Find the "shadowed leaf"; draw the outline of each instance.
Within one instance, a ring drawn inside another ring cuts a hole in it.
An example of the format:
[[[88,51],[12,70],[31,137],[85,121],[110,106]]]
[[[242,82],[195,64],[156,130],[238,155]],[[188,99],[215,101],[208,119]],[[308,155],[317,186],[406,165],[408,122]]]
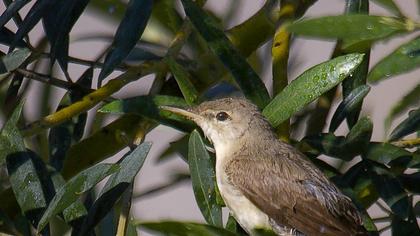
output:
[[[396,127],[391,133],[389,139],[392,140],[396,140],[404,136],[408,135],[417,131],[420,130],[420,108],[416,110],[414,110],[409,112],[409,117],[407,118]]]
[[[297,78],[294,80],[283,90],[263,109],[263,114],[275,128],[284,121],[291,117],[295,113],[327,91],[334,87],[347,77],[361,62],[363,58],[363,54],[350,54],[338,57],[326,62],[322,63],[307,70]]]
[[[334,132],[345,118],[348,115],[352,112],[362,103],[364,98],[368,93],[370,91],[370,87],[366,85],[359,86],[361,87],[356,88],[346,97],[343,100],[339,105],[336,110],[331,120],[330,126],[329,128],[329,132]]]
[[[409,108],[417,105],[420,104],[420,99],[418,99],[420,96],[420,84],[418,84],[415,88],[408,93],[398,102],[393,106],[385,121],[385,129],[388,130],[391,125],[392,121],[398,116],[402,114],[407,111],[408,111]]]
[[[14,39],[10,46],[9,50],[13,50],[21,40],[22,38],[26,36],[47,12],[48,12],[55,2],[55,0],[39,0],[35,2],[35,3],[31,8],[16,32]]]
[[[2,27],[24,6],[29,2],[31,1],[29,0],[16,0],[12,2],[2,14],[0,17],[0,27]]]
[[[117,65],[119,65],[127,56],[140,38],[145,28],[151,13],[153,1],[151,0],[130,0],[127,6],[127,9],[124,17],[119,25],[109,52],[108,53],[105,59],[104,65],[100,73],[98,80],[98,85],[101,85],[103,79],[111,73]]]

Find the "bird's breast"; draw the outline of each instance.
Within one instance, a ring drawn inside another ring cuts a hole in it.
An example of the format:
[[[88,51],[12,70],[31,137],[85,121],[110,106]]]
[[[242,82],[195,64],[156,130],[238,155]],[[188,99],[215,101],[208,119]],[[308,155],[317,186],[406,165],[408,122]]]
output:
[[[258,208],[240,192],[240,190],[230,183],[225,172],[225,164],[226,158],[217,154],[217,149],[216,151],[216,178],[219,190],[222,197],[227,207],[229,208],[231,213],[240,225],[244,229],[250,234],[252,235],[252,230],[256,228],[271,228],[269,221],[269,217],[263,212]]]

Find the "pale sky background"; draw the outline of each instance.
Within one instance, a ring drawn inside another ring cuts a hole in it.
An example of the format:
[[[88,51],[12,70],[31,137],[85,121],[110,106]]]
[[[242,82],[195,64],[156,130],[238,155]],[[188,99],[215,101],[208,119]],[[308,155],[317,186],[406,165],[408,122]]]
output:
[[[136,219],[147,221],[155,221],[165,219],[170,219],[202,222],[203,218],[196,204],[190,183],[188,181],[168,191],[139,200],[133,200],[132,213]],[[168,147],[169,142],[177,140],[182,134],[168,127],[160,126],[146,136],[146,140],[153,142],[152,149],[142,169],[136,178],[135,193],[139,193],[149,189],[154,186],[163,184],[170,179],[172,173],[176,170],[187,172],[188,168],[187,164],[179,158],[172,158],[168,161],[156,165],[156,160],[161,151]],[[374,122],[373,140],[383,140],[382,130],[384,118],[388,113],[391,106],[406,93],[420,82],[419,69],[410,73],[394,77],[377,85],[373,85],[371,91],[364,101],[363,113],[370,116]],[[290,74],[290,78],[294,79],[304,71],[312,66],[329,59],[334,45],[333,41],[326,41],[298,38],[294,43],[290,53],[297,58],[298,64],[295,71]],[[91,12],[86,12],[76,24],[71,34],[71,41],[87,35],[100,34],[114,35],[117,24],[109,19],[99,17]],[[311,17],[343,14],[345,0],[319,0],[308,11],[305,17]],[[71,43],[70,51],[72,56],[93,60],[109,43],[88,41]],[[402,42],[406,42],[416,35],[376,43],[371,52],[371,66],[398,47]],[[263,5],[265,1],[251,0],[239,0],[240,11],[228,25],[228,28],[237,25],[252,15]],[[150,86],[153,76],[131,84],[115,95],[118,97],[127,97],[145,94]],[[404,14],[415,20],[419,20],[418,11],[415,0],[400,0],[396,2],[401,8]],[[208,0],[206,8],[215,9],[219,14],[223,14],[226,10],[229,0]],[[386,10],[372,3],[370,7],[371,14],[378,15],[388,15]],[[70,65],[70,75],[76,79],[83,71],[78,66]],[[27,105],[24,114],[34,120],[40,117]],[[40,38],[41,26],[40,23],[31,33],[34,42]],[[269,65],[262,76],[267,85],[271,74],[271,67]],[[347,129],[343,124],[337,133],[345,133]],[[36,89],[32,89],[28,101],[33,96],[37,96]],[[146,36],[153,37],[160,37],[152,32],[146,32]],[[267,50],[263,48],[258,51],[266,56]],[[57,95],[63,94],[64,90],[56,89]],[[162,43],[168,43],[167,39],[162,37]],[[4,10],[4,5],[0,5],[0,12]],[[54,107],[56,102],[51,104]]]

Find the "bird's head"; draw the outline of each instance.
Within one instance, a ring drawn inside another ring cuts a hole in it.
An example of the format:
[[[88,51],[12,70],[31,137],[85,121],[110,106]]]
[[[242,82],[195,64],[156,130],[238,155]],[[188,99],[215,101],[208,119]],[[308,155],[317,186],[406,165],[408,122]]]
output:
[[[260,113],[257,106],[256,106],[247,100],[236,98],[225,98],[216,100],[204,102],[197,106],[187,109],[165,106],[160,107],[164,110],[170,111],[177,114],[182,115],[196,123],[203,131],[206,136],[217,146],[218,144],[225,145],[243,138],[249,137],[249,135],[257,135],[265,130],[271,130],[270,126]]]

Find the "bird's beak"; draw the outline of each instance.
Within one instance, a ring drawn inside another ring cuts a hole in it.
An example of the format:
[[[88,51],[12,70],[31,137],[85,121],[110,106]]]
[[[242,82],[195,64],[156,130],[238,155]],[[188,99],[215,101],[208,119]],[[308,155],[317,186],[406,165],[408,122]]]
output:
[[[197,121],[198,120],[202,117],[201,116],[193,112],[192,109],[183,109],[175,107],[167,106],[159,106],[160,109],[163,110],[171,112],[176,114],[181,115],[193,121]]]

